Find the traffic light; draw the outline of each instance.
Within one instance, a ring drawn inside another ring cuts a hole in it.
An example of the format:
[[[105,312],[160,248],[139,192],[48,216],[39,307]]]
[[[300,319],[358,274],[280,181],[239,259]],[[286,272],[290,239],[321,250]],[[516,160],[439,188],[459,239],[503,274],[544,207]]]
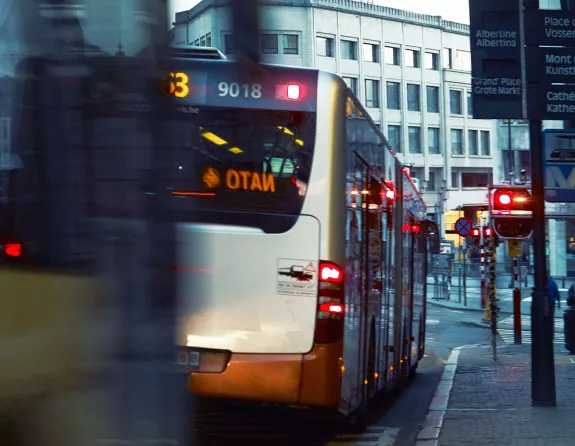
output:
[[[494,220],[494,227],[496,232],[500,237],[508,239],[521,239],[528,238],[533,230],[533,218],[498,218]]]
[[[493,194],[492,209],[495,213],[504,213],[504,214],[520,212],[532,212],[532,196],[527,188],[510,188],[508,189],[495,189]]]
[[[533,199],[528,187],[504,187],[494,189],[491,197],[490,204],[491,218],[494,231],[497,236],[504,239],[524,239],[530,236],[533,229]]]

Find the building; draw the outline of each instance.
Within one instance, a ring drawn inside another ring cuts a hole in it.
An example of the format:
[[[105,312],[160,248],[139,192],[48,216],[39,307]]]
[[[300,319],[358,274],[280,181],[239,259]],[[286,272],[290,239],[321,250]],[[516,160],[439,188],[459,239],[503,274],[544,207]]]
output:
[[[268,1],[262,3],[262,25],[261,48],[264,62],[319,68],[338,73],[356,94],[418,181],[431,215],[449,230],[462,212],[475,218],[477,210],[486,206],[486,187],[493,178],[498,178],[499,156],[495,153],[497,148],[496,121],[473,119],[470,97],[470,72],[469,27],[463,24],[445,21],[437,17],[347,0],[310,0]],[[220,0],[204,0],[190,10],[176,14],[174,44],[182,44],[215,46],[231,57],[234,53],[228,5]]]

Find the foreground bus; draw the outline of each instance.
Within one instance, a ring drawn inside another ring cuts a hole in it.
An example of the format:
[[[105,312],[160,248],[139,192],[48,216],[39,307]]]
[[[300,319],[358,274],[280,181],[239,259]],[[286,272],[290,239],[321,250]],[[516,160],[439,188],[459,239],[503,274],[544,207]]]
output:
[[[253,70],[225,60],[200,60],[182,56],[173,58],[171,70],[161,88],[178,104],[169,137],[181,138],[181,159],[173,166],[180,178],[173,186],[179,222],[178,253],[180,320],[176,341],[182,346],[177,359],[189,373],[189,390],[200,396],[307,406],[336,408],[345,415],[355,412],[379,391],[392,388],[403,377],[414,373],[425,349],[425,284],[428,242],[423,222],[427,211],[412,181],[378,129],[339,76],[317,70],[267,66]],[[185,218],[190,199],[196,201],[199,217]]]

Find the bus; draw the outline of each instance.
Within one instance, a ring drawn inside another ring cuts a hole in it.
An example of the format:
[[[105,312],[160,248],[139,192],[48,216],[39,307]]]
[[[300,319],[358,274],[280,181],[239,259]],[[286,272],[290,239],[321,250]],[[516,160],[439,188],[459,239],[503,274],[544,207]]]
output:
[[[425,351],[425,328],[427,260],[435,224],[426,220],[426,207],[414,182],[383,134],[339,76],[322,70],[269,65],[251,67],[220,57],[202,57],[200,48],[193,53],[175,49],[161,87],[168,100],[176,102],[169,136],[180,138],[181,156],[173,167],[179,176],[171,190],[177,207],[178,346],[177,362],[189,376],[188,388],[196,396],[335,410],[345,416],[359,413],[376,394],[393,388],[406,377],[413,376]],[[188,205],[197,210],[192,219],[185,216]]]

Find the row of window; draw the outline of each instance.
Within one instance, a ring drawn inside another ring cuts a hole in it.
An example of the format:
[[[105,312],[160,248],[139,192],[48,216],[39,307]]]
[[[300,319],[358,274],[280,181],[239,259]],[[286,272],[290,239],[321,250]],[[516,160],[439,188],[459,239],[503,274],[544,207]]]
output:
[[[490,156],[490,131],[468,130],[467,146],[468,148],[467,152],[469,156]],[[412,154],[423,154],[421,127],[417,126],[408,126],[408,152]],[[441,154],[441,137],[440,128],[436,127],[427,127],[428,139],[427,154]],[[396,152],[402,153],[403,149],[401,143],[401,125],[388,125],[387,130],[387,139]],[[451,129],[451,155],[464,155],[463,129]]]
[[[367,42],[362,43],[363,60],[367,62],[380,63],[382,55],[385,63],[391,65],[401,65],[401,47],[398,45],[386,45],[382,54],[381,48],[379,43]],[[406,48],[404,51],[405,67],[422,68],[422,62],[425,69],[434,70],[440,70],[440,50],[426,50],[422,58],[422,51],[417,49]],[[467,71],[471,71],[471,61],[470,52],[462,50],[455,50],[448,48],[444,48],[443,67],[450,69],[457,69]],[[316,36],[316,51],[318,56],[329,57],[335,57],[336,52],[335,45],[335,37],[321,36]],[[354,40],[342,38],[340,41],[340,57],[343,59],[354,60],[358,60],[359,44],[358,40]]]
[[[387,80],[386,85],[386,102],[387,109],[396,110],[401,110],[401,83]],[[373,108],[380,108],[380,93],[379,95],[380,84],[379,80],[365,79],[365,106]],[[422,111],[421,85],[408,83],[407,86],[407,111]],[[439,103],[440,91],[438,86],[426,86],[426,109],[428,113],[440,113]],[[453,115],[463,115],[463,90],[450,90],[450,113]],[[359,95],[357,78],[343,76],[343,79],[352,92],[357,96]],[[471,92],[467,92],[467,112],[468,116],[472,116],[472,109]]]
[[[455,168],[451,170],[451,188],[460,189],[460,182],[462,188],[469,188],[488,187],[492,173],[491,171],[475,172],[462,172],[458,169]],[[420,186],[422,191],[429,192],[434,192],[438,191],[438,188],[442,174],[440,169],[436,170],[430,169],[428,173],[428,179],[425,186],[426,187]],[[415,173],[415,174],[417,178],[417,173]]]
[[[189,44],[195,46],[207,47],[211,47],[212,45],[211,33],[207,33],[207,34],[197,39],[193,42]]]
[[[299,54],[299,35],[294,33],[262,33],[260,37],[261,52],[264,54],[278,54],[295,55]],[[233,36],[229,34],[224,36],[225,54],[234,54],[236,51]]]

